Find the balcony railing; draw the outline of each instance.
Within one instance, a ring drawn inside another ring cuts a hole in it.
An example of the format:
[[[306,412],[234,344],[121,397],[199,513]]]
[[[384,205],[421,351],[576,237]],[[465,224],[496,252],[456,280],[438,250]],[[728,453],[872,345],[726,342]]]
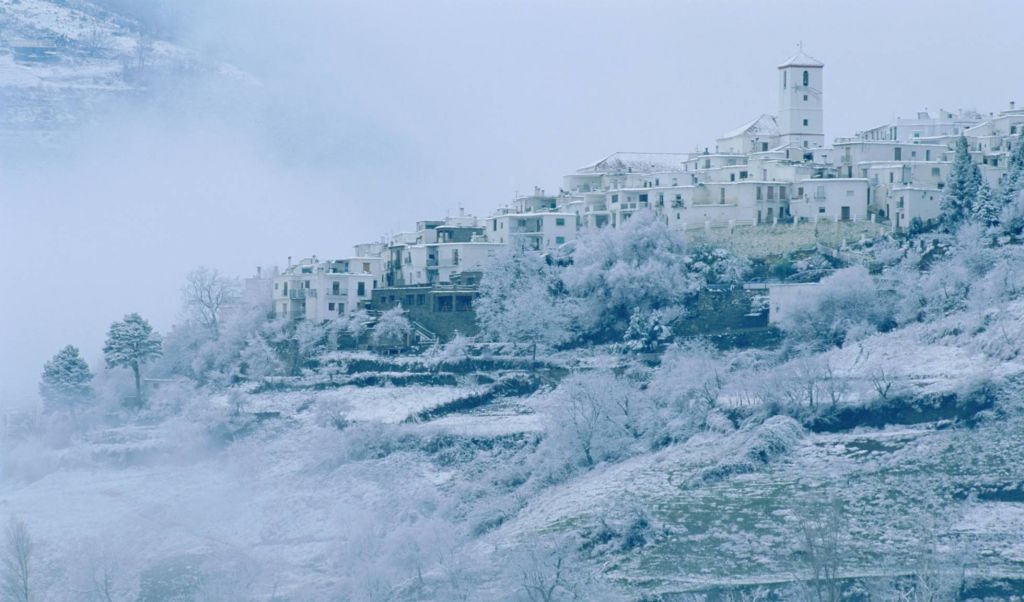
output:
[[[301,300],[306,298],[306,289],[292,289],[288,291],[288,295],[289,299],[296,300]]]

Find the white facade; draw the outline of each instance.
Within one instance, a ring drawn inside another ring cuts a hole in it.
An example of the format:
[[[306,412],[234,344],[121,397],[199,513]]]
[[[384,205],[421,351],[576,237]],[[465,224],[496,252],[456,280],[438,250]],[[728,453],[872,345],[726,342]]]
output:
[[[868,217],[868,180],[861,178],[826,178],[824,179],[806,179],[798,182],[796,193],[790,202],[789,206],[794,218],[805,221],[861,221]]]
[[[802,49],[778,67],[779,105],[778,125],[781,145],[799,148],[824,148],[823,75],[824,64],[804,53]]]
[[[380,256],[359,256],[359,252],[367,252],[368,247],[360,244],[355,257],[337,260],[318,260],[315,256],[290,266],[282,273],[274,277],[272,296],[273,309],[276,316],[296,319],[303,318],[315,321],[323,321],[353,313],[371,298],[372,290],[381,285],[383,272],[384,259]]]
[[[651,210],[673,228],[681,230],[742,225],[774,224],[783,221],[843,221],[878,220],[898,229],[938,218],[958,136],[966,136],[972,157],[991,186],[998,187],[1006,173],[1008,161],[1024,130],[1024,110],[1015,107],[986,117],[974,111],[926,111],[836,140],[831,148],[824,145],[824,64],[801,51],[778,66],[778,113],[763,114],[720,136],[713,149],[686,153],[617,152],[565,176],[558,194],[550,195],[538,188],[500,208],[484,221],[462,214],[442,220],[418,222],[414,231],[395,234],[385,243],[358,245],[355,258],[330,262],[306,260],[274,277],[273,304],[278,314],[321,319],[355,310],[377,286],[435,285],[453,282],[461,273],[478,271],[501,249],[513,245],[539,252],[550,252],[577,239],[583,231],[620,226],[638,211]],[[775,300],[796,290],[771,291]]]
[[[384,285],[391,286],[427,285],[449,283],[457,273],[480,271],[491,257],[501,248],[502,244],[489,240],[484,234],[485,229],[474,216],[461,215],[443,220],[418,222],[416,232],[399,234],[393,237],[385,252],[386,256]]]

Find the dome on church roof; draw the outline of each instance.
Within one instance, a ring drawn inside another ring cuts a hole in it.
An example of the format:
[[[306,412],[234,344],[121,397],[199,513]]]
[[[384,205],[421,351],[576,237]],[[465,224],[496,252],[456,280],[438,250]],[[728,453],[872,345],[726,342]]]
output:
[[[819,68],[824,66],[824,63],[804,53],[801,48],[799,51],[777,67],[780,69],[790,67],[814,67]]]

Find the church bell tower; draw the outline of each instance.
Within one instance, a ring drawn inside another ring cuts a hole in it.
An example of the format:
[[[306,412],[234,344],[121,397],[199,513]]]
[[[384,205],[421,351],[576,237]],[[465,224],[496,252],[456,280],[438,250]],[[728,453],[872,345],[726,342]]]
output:
[[[823,63],[803,52],[802,44],[797,53],[778,66],[779,78],[779,103],[778,122],[781,138],[781,144],[811,149],[825,147],[823,120]]]

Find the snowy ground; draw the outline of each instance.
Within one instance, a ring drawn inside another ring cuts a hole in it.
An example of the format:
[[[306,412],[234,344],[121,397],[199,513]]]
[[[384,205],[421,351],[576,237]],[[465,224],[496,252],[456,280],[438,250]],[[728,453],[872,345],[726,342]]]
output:
[[[1024,417],[1013,415],[969,428],[930,424],[797,436],[787,451],[764,462],[748,454],[761,430],[706,431],[683,443],[592,470],[527,496],[489,491],[491,478],[544,430],[550,403],[543,390],[527,398],[500,398],[485,405],[416,423],[409,416],[486,390],[474,378],[460,377],[458,385],[326,386],[318,377],[288,383],[288,390],[253,394],[229,391],[201,401],[183,417],[98,428],[67,443],[9,442],[0,468],[0,522],[19,515],[35,536],[51,599],[72,601],[100,566],[117,566],[127,599],[166,599],[174,592],[201,592],[208,599],[243,599],[272,591],[285,600],[329,599],[331,591],[373,591],[372,578],[384,579],[415,554],[468,529],[487,516],[476,511],[476,503],[516,509],[506,520],[472,541],[470,553],[483,557],[564,533],[577,534],[604,521],[621,525],[641,511],[654,526],[646,546],[628,553],[615,550],[587,562],[618,583],[664,593],[704,591],[725,585],[781,583],[806,577],[807,565],[799,553],[801,523],[834,500],[841,508],[846,535],[842,542],[843,576],[866,576],[905,571],[922,551],[921,533],[939,548],[969,554],[971,574],[983,577],[1024,576],[1024,501],[990,493],[1024,481]],[[877,365],[897,364],[921,391],[949,392],[981,374],[1017,375],[1016,360],[999,360],[925,332],[878,335],[830,353],[829,361],[844,378],[858,379]],[[610,368],[621,364],[624,356],[590,354],[579,363]],[[465,518],[453,526],[439,519],[443,510]],[[221,421],[231,428],[208,429]]]

